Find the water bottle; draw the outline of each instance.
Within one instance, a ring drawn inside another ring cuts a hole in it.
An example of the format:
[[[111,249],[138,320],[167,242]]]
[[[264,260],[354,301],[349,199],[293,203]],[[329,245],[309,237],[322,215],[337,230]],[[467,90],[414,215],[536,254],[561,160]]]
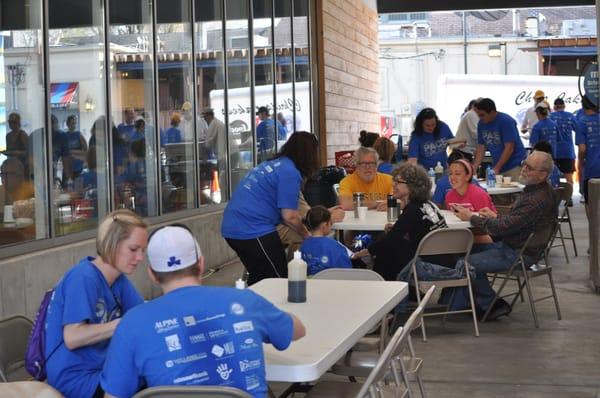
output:
[[[428,175],[430,179],[432,186],[434,186],[436,182],[436,176],[435,172],[433,168],[430,168],[428,172]]]
[[[387,198],[387,221],[391,223],[396,221],[398,217],[398,211],[397,202],[396,198],[392,195],[388,195]]]
[[[444,171],[444,170],[443,166],[442,166],[440,161],[438,161],[436,165],[434,170],[435,172],[435,178],[436,184],[443,175]]]
[[[487,185],[488,188],[494,188],[496,183],[495,174],[493,170],[490,166],[488,166],[486,171]]]
[[[288,264],[288,301],[294,303],[299,303],[306,302],[306,290],[307,268],[307,263],[302,259],[300,251],[295,251],[292,259]]]
[[[239,290],[242,290],[246,288],[246,286],[245,281],[240,278],[235,281],[235,288]]]

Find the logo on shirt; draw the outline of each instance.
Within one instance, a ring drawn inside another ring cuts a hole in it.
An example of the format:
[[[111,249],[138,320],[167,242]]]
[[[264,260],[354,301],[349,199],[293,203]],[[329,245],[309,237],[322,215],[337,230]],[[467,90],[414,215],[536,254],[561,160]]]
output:
[[[225,381],[228,380],[233,370],[234,369],[229,369],[226,363],[223,363],[219,365],[216,370],[217,372],[221,378],[221,379]]]
[[[218,330],[213,330],[208,332],[209,338],[214,339],[226,336],[228,335],[228,331],[223,329],[216,329]]]
[[[173,334],[175,335],[170,335],[165,337],[165,342],[170,353],[171,352],[176,351],[181,349],[182,347],[180,343],[179,338],[177,334]]]
[[[204,352],[190,355],[172,360],[167,360],[164,365],[168,368],[172,368],[176,365],[184,364],[192,362],[197,361],[203,360],[207,358],[207,354]]]
[[[253,338],[246,338],[243,343],[239,344],[239,348],[242,350],[249,350],[254,349],[258,347],[258,345]]]
[[[330,261],[329,260],[328,256],[325,256],[325,255],[321,257],[321,262],[322,264],[326,264]]]
[[[261,360],[257,359],[255,360],[245,360],[239,361],[239,365],[241,372],[245,372],[253,370],[260,368],[261,364]]]
[[[483,131],[482,132],[482,137],[485,144],[486,145],[490,146],[494,146],[501,145],[502,141],[499,133],[494,131],[485,130]]]
[[[260,383],[257,375],[253,374],[250,375],[246,376],[245,375],[246,389],[246,390],[250,391],[260,386]]]
[[[168,319],[156,322],[154,328],[155,326],[155,331],[158,333],[163,333],[178,328],[179,326],[177,318],[171,318],[173,319]]]
[[[206,337],[204,333],[200,333],[198,334],[197,334],[189,336],[189,339],[190,343],[195,344],[199,343],[204,342],[206,341]]]
[[[230,309],[231,313],[235,314],[236,315],[243,315],[244,313],[244,308],[241,304],[234,302],[233,304],[232,302]]]
[[[196,321],[194,317],[195,316],[184,316],[183,319],[185,326],[189,327],[194,326],[196,325]]]
[[[106,306],[105,302],[103,298],[99,298],[95,306],[95,314],[97,318],[102,319],[103,322],[105,322],[106,312]]]
[[[217,344],[213,345],[211,352],[214,355],[219,358],[220,358],[224,355],[231,355],[235,353],[233,342],[226,342],[226,343],[222,345],[223,346]]]
[[[202,319],[196,320],[196,323],[201,323],[217,319],[227,316],[223,313],[208,317]]]
[[[173,384],[177,384],[185,382],[188,382],[192,380],[196,380],[193,384],[198,384],[209,380],[208,372],[204,371],[199,373],[195,373],[188,375],[179,377],[173,380]]]
[[[252,321],[241,321],[243,322],[234,323],[233,326],[234,332],[237,334],[252,331],[254,330]]]

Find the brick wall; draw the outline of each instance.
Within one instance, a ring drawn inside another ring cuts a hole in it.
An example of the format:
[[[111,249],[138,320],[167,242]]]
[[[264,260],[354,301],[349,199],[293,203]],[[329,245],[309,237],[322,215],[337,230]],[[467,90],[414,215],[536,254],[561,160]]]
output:
[[[318,27],[322,35],[322,45],[318,50],[322,61],[321,72],[321,83],[324,89],[320,97],[323,102],[319,110],[324,113],[321,125],[325,130],[327,146],[327,164],[334,164],[334,152],[357,148],[359,131],[364,130],[379,132],[379,108],[378,19],[376,10],[364,4],[363,0],[324,0],[316,3],[322,5],[322,26]]]

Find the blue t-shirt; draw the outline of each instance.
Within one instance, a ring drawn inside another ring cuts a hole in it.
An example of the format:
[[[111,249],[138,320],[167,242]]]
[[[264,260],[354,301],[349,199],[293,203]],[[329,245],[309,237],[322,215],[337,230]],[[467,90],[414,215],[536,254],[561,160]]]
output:
[[[90,324],[106,323],[120,317],[133,307],[143,302],[142,298],[125,275],[120,275],[110,287],[99,269],[92,263],[93,257],[88,257],[83,259],[66,273],[56,286],[48,309],[46,323],[46,348],[48,383],[58,390],[67,398],[92,397],[100,382],[100,376],[109,344],[109,340],[71,350],[66,347],[63,338],[63,329],[65,325],[86,322]]]
[[[439,161],[445,169],[447,166],[447,140],[455,137],[448,126],[448,125],[441,121],[439,121],[440,130],[438,138],[431,134],[423,132],[422,134],[418,135],[413,132],[409,141],[408,158],[417,158],[417,162],[427,169],[435,167]]]
[[[591,115],[584,115],[579,119],[578,124],[576,138],[576,145],[585,144],[586,148],[584,172],[584,179],[596,178],[600,177],[600,115],[596,113]]]
[[[258,149],[260,151],[266,151],[274,148],[275,142],[275,123],[273,119],[268,118],[264,120],[257,126],[256,130]]]
[[[572,113],[564,111],[558,111],[550,114],[550,118],[557,123],[558,129],[558,136],[556,154],[556,159],[575,159],[575,155],[573,139],[573,132],[576,131],[577,125],[577,121]]]
[[[516,122],[513,118],[506,114],[498,111],[496,117],[491,123],[485,123],[480,120],[478,124],[478,144],[485,145],[487,149],[491,154],[493,162],[493,167],[497,164],[504,150],[505,143],[514,143],[514,149],[512,154],[508,161],[503,166],[500,171],[504,172],[520,165],[526,156],[526,152],[524,148],[517,129]]]
[[[82,146],[82,136],[79,131],[65,132],[65,155],[70,155],[71,151],[84,149]],[[75,174],[79,174],[83,171],[84,161],[73,157],[72,162],[73,171]]]
[[[539,142],[546,141],[551,145],[553,158],[556,159],[557,157],[558,127],[554,121],[549,118],[538,120],[531,130],[530,143],[532,147]]]
[[[554,165],[553,168],[552,172],[549,177],[550,183],[551,184],[553,188],[555,188],[559,187],[560,183],[560,171],[556,165]]]
[[[134,124],[126,124],[122,123],[117,126],[117,129],[122,140],[126,141],[124,142],[129,142],[135,130],[135,128]]]
[[[161,131],[160,137],[161,145],[163,145],[173,143],[178,143],[182,142],[182,139],[181,132],[178,128],[172,127],[165,132]]]
[[[392,175],[393,166],[392,164],[388,162],[384,162],[379,165],[377,169],[378,172]]]
[[[111,341],[101,380],[103,391],[120,398],[130,397],[136,393],[142,380],[148,387],[170,385],[217,385],[234,387],[247,391],[255,397],[267,397],[268,388],[265,378],[264,357],[262,343],[269,343],[279,350],[285,350],[293,339],[293,322],[290,315],[280,310],[264,298],[248,289],[242,290],[219,287],[191,286],[177,289],[132,310],[122,319]]]
[[[296,168],[292,160],[286,157],[280,157],[260,164],[252,170],[241,180],[225,210],[221,230],[225,238],[245,240],[257,238],[276,231],[276,226],[282,222],[281,209],[298,209],[298,201],[302,180],[301,174]]]
[[[327,268],[351,268],[352,264],[348,252],[347,248],[337,241],[329,237],[308,237],[303,243],[300,249],[303,260],[308,264],[308,275],[313,275]]]
[[[452,189],[449,179],[448,175],[445,174],[437,181],[432,199],[435,204],[439,205],[444,203],[446,194]],[[480,187],[481,187],[479,183],[474,176],[470,182]]]

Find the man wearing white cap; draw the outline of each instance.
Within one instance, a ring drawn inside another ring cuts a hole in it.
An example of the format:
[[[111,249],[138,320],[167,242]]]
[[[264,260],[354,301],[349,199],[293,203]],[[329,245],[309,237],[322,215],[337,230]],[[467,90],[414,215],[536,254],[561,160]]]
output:
[[[111,341],[101,380],[102,387],[108,397],[132,397],[141,387],[141,382],[148,387],[170,385],[221,385],[239,388],[256,397],[267,397],[267,390],[262,342],[268,342],[280,350],[286,349],[292,341],[305,336],[304,326],[295,316],[282,311],[249,289],[241,290],[231,288],[199,286],[204,263],[200,248],[189,230],[185,226],[173,225],[158,229],[150,237],[147,250],[150,266],[148,270],[151,280],[160,285],[164,295],[131,310],[121,321]]]

